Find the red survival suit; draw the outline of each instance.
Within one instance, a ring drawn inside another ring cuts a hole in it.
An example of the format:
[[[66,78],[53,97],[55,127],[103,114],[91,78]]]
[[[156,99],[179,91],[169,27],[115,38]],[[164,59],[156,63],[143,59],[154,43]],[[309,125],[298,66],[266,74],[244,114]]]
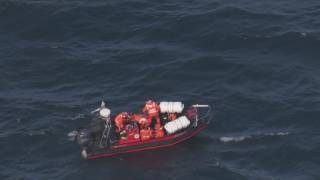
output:
[[[160,106],[153,101],[149,100],[150,101],[147,101],[143,110],[143,112],[147,112],[148,113],[148,117],[147,117],[149,122],[151,122],[153,118],[156,118],[157,123],[160,127],[161,125],[160,118],[159,116]]]
[[[141,129],[149,127],[151,123],[151,121],[150,121],[142,115],[133,114],[132,116],[133,117],[131,118],[139,124]]]
[[[115,121],[116,128],[117,126],[117,131],[119,132],[123,130],[125,126],[125,124],[130,118],[129,114],[127,112],[123,112],[119,114],[115,117],[114,121]]]

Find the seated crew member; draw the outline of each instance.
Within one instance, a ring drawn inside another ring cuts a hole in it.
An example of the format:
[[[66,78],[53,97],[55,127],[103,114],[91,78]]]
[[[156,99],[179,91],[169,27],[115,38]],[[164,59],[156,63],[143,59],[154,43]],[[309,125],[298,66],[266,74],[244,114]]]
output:
[[[155,129],[154,133],[155,131],[155,138],[159,138],[163,137],[165,133],[164,134],[163,126],[162,126],[158,124],[156,124]]]
[[[140,130],[140,137],[142,141],[152,139],[154,137],[153,132],[153,130],[149,127],[145,128],[144,128]]]
[[[155,102],[151,100],[148,100],[145,105],[145,108],[144,106],[143,112],[147,112],[148,115],[147,120],[150,122],[152,122],[153,117],[154,118],[156,119],[156,123],[160,126],[161,126],[161,123],[159,115],[160,108],[158,104]]]
[[[145,116],[141,115],[133,114],[132,117],[132,119],[138,123],[140,127],[140,129],[143,129],[149,127],[151,123],[152,122],[148,120]]]
[[[119,114],[115,117],[114,122],[115,120],[115,124],[117,128],[117,132],[119,132],[123,131],[126,124],[127,123],[129,122],[130,118],[129,114],[127,112],[123,112]]]

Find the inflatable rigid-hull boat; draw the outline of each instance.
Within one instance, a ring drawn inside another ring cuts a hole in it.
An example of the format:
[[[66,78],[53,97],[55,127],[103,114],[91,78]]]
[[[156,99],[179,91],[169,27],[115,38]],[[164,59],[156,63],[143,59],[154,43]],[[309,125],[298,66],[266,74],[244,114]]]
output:
[[[192,105],[191,107],[196,109],[196,115],[191,119],[190,117],[190,125],[186,128],[179,131],[175,133],[166,135],[160,138],[156,138],[152,139],[136,141],[136,142],[121,143],[117,142],[107,146],[102,146],[96,145],[89,147],[83,148],[81,152],[81,156],[85,159],[94,159],[108,157],[114,157],[114,156],[143,151],[170,147],[183,142],[193,137],[205,129],[209,124],[211,120],[211,112],[210,114],[211,107],[208,105],[200,105]],[[202,111],[202,114],[199,113],[203,110],[206,109],[206,111]]]

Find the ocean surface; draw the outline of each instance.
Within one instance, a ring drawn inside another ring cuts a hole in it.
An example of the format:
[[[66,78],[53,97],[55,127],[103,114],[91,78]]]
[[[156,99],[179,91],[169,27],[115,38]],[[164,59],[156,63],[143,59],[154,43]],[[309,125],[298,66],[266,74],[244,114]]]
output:
[[[105,180],[110,179],[161,180],[297,180],[320,180],[320,0],[270,0],[266,1],[248,0],[185,0],[179,1],[133,0],[0,0],[0,180],[77,180],[82,179]],[[187,104],[196,103],[207,103],[213,106],[214,118],[208,129],[189,141],[171,148],[91,161],[80,159],[80,150],[77,144],[68,140],[67,133],[87,123],[86,114],[99,106],[103,98],[115,114],[122,111],[140,111],[146,99],[183,101]]]

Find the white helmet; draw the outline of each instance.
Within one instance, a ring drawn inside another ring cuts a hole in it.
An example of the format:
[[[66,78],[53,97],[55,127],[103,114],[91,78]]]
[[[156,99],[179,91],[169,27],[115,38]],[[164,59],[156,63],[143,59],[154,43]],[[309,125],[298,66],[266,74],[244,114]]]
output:
[[[107,108],[104,108],[99,111],[100,116],[104,117],[105,118],[109,118],[111,113],[111,110]]]

